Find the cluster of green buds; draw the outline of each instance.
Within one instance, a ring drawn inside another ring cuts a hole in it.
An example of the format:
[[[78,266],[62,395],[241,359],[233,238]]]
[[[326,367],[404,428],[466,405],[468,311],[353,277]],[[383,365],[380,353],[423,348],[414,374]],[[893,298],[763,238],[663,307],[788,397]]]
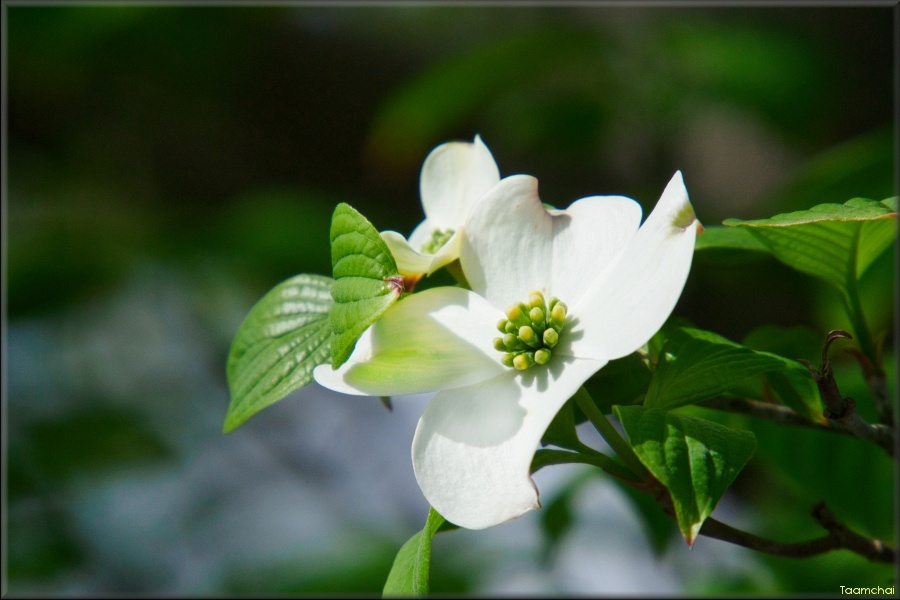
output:
[[[455,232],[453,229],[439,230],[441,229],[435,229],[432,233],[431,239],[422,246],[421,252],[425,254],[436,254],[446,243]]]
[[[566,304],[554,297],[547,304],[542,293],[538,291],[531,291],[527,303],[513,304],[507,311],[507,319],[502,319],[498,324],[498,330],[505,335],[494,339],[494,348],[503,353],[502,364],[523,371],[536,364],[545,364],[550,360],[551,350],[558,342],[560,333],[566,320],[567,310]]]

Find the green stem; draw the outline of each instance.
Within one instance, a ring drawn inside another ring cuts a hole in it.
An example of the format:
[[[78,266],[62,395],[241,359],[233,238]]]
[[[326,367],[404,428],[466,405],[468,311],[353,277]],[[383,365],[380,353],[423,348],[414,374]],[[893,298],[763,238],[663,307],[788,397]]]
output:
[[[855,250],[851,258],[851,266],[847,275],[845,288],[843,296],[845,308],[852,325],[856,339],[862,352],[877,368],[881,368],[873,340],[864,315],[858,289],[858,280],[855,266],[859,240],[857,239],[853,246]],[[862,228],[859,228],[856,235],[860,236]]]
[[[552,449],[539,449],[536,453],[531,466],[531,472],[533,473],[546,466],[557,464],[586,464],[598,467],[615,477],[628,481],[637,482],[639,481],[631,471],[619,462],[604,454],[594,450],[587,453],[581,453]]]
[[[633,473],[641,480],[646,480],[649,474],[627,442],[622,438],[603,413],[596,405],[586,389],[582,386],[574,396],[575,401],[604,439]]]
[[[873,365],[880,367],[874,343],[871,335],[862,309],[857,286],[855,280],[849,284],[844,296],[845,302],[845,308],[852,325],[857,342],[864,355],[871,361]]]

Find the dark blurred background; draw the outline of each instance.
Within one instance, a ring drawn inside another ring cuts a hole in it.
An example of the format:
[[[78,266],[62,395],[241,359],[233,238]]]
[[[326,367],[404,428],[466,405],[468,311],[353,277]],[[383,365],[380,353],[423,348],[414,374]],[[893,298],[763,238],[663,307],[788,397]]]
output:
[[[421,219],[418,172],[427,151],[442,142],[482,135],[504,175],[527,173],[539,177],[543,201],[562,207],[585,195],[620,194],[637,198],[648,212],[674,171],[681,168],[698,217],[707,226],[731,217],[751,219],[857,197],[884,199],[894,192],[894,7],[777,7],[445,6],[426,4],[403,6],[4,6],[6,31],[6,419],[7,590],[19,594],[102,594],[379,593],[397,548],[423,524],[427,508],[412,475],[408,446],[425,398],[397,399],[390,414],[377,401],[332,395],[314,384],[264,411],[227,437],[220,433],[229,398],[223,369],[231,340],[251,305],[276,283],[301,272],[330,274],[328,230],[334,204],[349,201],[378,227],[408,234]],[[840,553],[809,561],[775,560],[703,538],[689,554],[680,540],[652,545],[630,500],[608,483],[566,466],[538,474],[543,498],[566,497],[566,517],[580,528],[565,537],[538,512],[485,532],[456,532],[435,541],[433,590],[450,593],[838,593],[837,585],[872,585],[887,573]],[[823,493],[867,534],[893,538],[894,465],[854,442],[777,429],[771,438],[793,442],[754,458],[745,483],[724,498],[715,515],[750,528],[811,537],[816,528],[792,528]],[[759,325],[803,326],[820,333],[846,324],[835,292],[770,260],[734,261],[699,253],[676,314],[738,341]],[[861,283],[872,330],[887,334],[888,367],[893,378],[893,253],[885,252]],[[834,486],[835,471],[804,479],[819,452],[864,456],[871,469]],[[767,481],[776,498],[758,499],[752,482]],[[790,454],[804,444],[809,464]],[[847,377],[860,377],[847,360]]]

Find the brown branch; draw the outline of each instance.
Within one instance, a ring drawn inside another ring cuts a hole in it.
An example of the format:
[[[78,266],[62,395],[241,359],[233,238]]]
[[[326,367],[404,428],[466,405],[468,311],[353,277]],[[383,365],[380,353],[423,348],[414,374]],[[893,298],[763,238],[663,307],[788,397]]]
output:
[[[893,427],[883,424],[870,424],[855,411],[855,401],[851,398],[845,398],[846,408],[845,414],[838,418],[833,418],[826,414],[829,424],[836,430],[844,430],[860,438],[877,444],[896,459],[897,443],[896,433]]]
[[[853,552],[875,562],[894,563],[896,559],[896,549],[878,539],[868,539],[837,520],[824,503],[818,503],[811,514],[827,533],[824,537],[802,542],[785,543],[765,538],[736,528],[710,517],[703,522],[699,535],[721,540],[764,553],[794,558],[804,558],[842,549]],[[544,466],[566,463],[586,463],[602,468],[636,490],[651,495],[669,517],[677,521],[676,513],[670,490],[650,473],[641,481],[626,477],[619,476],[618,470],[628,471],[601,453],[584,454],[576,452],[546,449],[536,451],[531,470],[532,474]],[[619,469],[610,469],[608,463],[614,463]]]
[[[894,563],[896,559],[896,552],[894,548],[880,540],[867,538],[838,522],[824,503],[820,503],[812,510],[812,515],[828,533],[823,537],[803,542],[785,543],[767,539],[735,528],[712,518],[707,518],[700,530],[700,535],[714,538],[764,553],[794,558],[807,558],[835,550],[844,549],[860,555],[874,562]]]
[[[760,552],[793,558],[805,558],[836,550],[848,550],[875,562],[894,563],[896,559],[896,549],[878,539],[870,539],[854,531],[838,521],[824,503],[820,503],[812,510],[812,516],[827,532],[826,536],[802,542],[785,543],[766,538],[741,530],[710,517],[703,522],[698,535],[714,538]],[[677,520],[670,491],[658,480],[651,475],[643,482],[624,481],[638,490],[650,494],[670,518]]]
[[[887,389],[886,374],[882,368],[870,360],[867,356],[857,349],[846,350],[855,357],[862,368],[864,377],[875,402],[875,406],[882,424],[891,425],[895,422],[893,408]],[[883,337],[876,344],[877,359],[879,364],[881,363],[881,354]]]
[[[823,348],[821,372],[809,362],[802,360],[816,382],[821,398],[826,407],[824,414],[830,425],[837,429],[843,429],[862,439],[876,443],[896,459],[897,434],[892,426],[883,424],[873,425],[869,423],[857,413],[855,400],[843,397],[834,378],[833,372],[828,360],[828,350],[832,343],[838,339],[852,339],[851,333],[841,330],[832,330],[826,337]]]
[[[802,426],[826,430],[833,430],[851,435],[849,431],[829,426],[827,423],[810,420],[787,406],[770,402],[734,397],[718,397],[698,402],[697,405],[702,407],[729,412],[740,413],[769,420],[779,424]]]
[[[826,422],[819,422],[811,420],[783,405],[743,398],[732,398],[718,397],[699,402],[698,406],[729,412],[740,413],[769,420],[779,424],[801,426],[841,433],[864,439],[877,444],[892,456],[896,458],[896,434],[893,428],[882,424],[872,425],[861,418],[855,410],[855,402],[851,399],[846,399],[851,405],[841,418],[830,418],[826,415]]]

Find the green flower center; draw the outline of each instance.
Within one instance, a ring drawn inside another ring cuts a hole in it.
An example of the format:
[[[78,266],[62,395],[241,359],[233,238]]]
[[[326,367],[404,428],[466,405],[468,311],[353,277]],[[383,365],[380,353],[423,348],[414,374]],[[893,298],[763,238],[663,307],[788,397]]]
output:
[[[441,229],[435,229],[432,233],[431,239],[421,247],[421,252],[425,254],[435,254],[442,247],[443,247],[450,238],[455,232],[453,229],[439,230]]]
[[[551,350],[558,342],[560,333],[565,323],[567,312],[566,304],[554,297],[547,305],[542,292],[532,290],[527,303],[520,303],[510,306],[507,312],[507,318],[500,321],[497,327],[503,336],[494,339],[494,348],[503,353],[502,363],[519,370],[525,370],[536,364],[545,364],[551,359]]]

